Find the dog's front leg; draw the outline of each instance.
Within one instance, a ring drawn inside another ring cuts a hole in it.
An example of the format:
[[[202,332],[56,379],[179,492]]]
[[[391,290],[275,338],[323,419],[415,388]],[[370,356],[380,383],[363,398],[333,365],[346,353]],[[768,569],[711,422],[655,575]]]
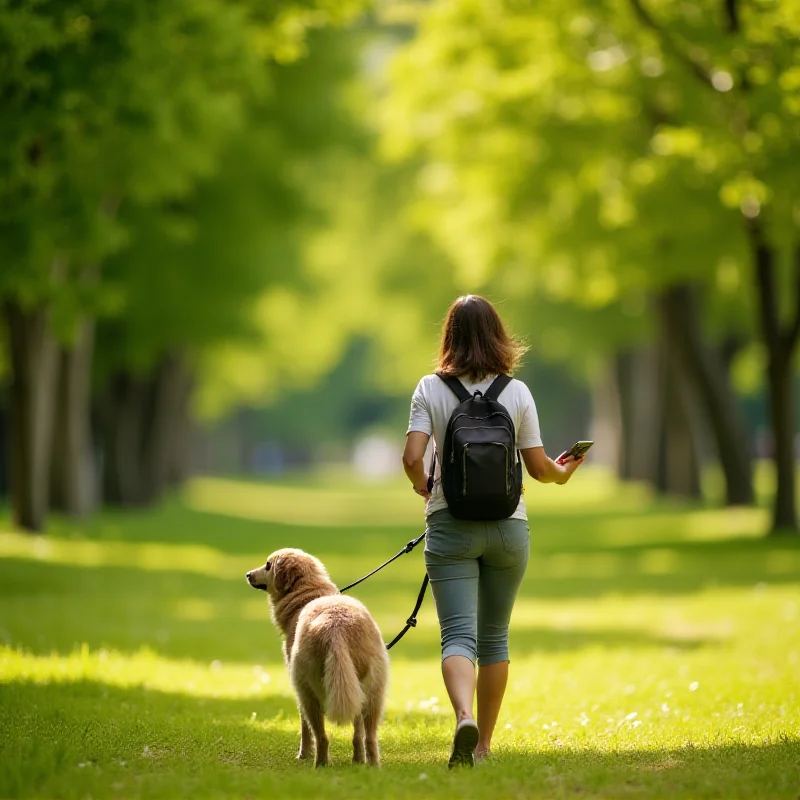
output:
[[[305,760],[311,758],[313,754],[313,742],[311,730],[301,711],[301,735],[300,748],[297,757],[298,760]]]

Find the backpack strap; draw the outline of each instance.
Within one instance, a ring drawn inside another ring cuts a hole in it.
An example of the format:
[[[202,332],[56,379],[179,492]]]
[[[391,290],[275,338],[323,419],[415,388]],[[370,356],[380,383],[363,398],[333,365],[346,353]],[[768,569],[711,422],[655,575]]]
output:
[[[488,400],[497,401],[499,396],[511,381],[511,377],[505,374],[499,374],[485,392],[484,391],[483,397]]]
[[[434,443],[434,448],[431,457],[428,477],[427,484],[427,489],[430,494],[432,492],[435,480],[434,480],[436,460],[437,460],[437,453],[436,448]]]
[[[434,373],[446,384],[457,397],[460,403],[470,399],[472,396],[460,381],[456,377],[447,375],[440,372]],[[427,486],[429,493],[433,488],[434,482],[435,466],[438,455],[434,444],[434,448],[430,463]]]
[[[439,372],[434,373],[452,390],[459,400],[460,403],[470,399],[472,395],[456,377],[443,374]]]

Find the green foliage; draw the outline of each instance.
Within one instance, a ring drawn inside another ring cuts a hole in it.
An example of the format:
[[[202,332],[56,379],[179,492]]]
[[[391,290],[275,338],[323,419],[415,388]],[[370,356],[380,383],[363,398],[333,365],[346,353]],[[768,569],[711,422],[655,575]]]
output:
[[[127,231],[117,220],[117,209],[124,202],[152,202],[186,195],[198,179],[211,173],[221,144],[240,125],[246,93],[256,91],[260,80],[258,59],[248,46],[245,8],[213,0],[179,0],[173,3],[139,2],[107,3],[103,0],[72,2],[3,2],[0,6],[0,44],[4,109],[0,131],[0,205],[3,209],[0,231],[5,265],[1,290],[31,302],[46,292],[54,259],[64,262],[68,274],[55,277],[62,284],[124,245]]]
[[[233,155],[244,171],[230,186],[246,194],[258,182],[270,195],[250,204],[246,217],[226,225],[226,217],[217,218],[207,230],[220,238],[219,257],[243,270],[250,269],[260,282],[258,291],[229,285],[230,312],[250,330],[250,337],[235,337],[235,325],[202,353],[199,365],[202,379],[199,407],[204,415],[218,416],[236,402],[259,402],[295,387],[307,386],[334,367],[343,354],[349,337],[357,328],[353,307],[359,303],[358,265],[351,260],[344,263],[328,257],[330,252],[342,253],[335,243],[343,205],[350,202],[350,166],[367,146],[367,136],[357,118],[360,108],[354,102],[355,75],[360,44],[358,32],[320,32],[310,37],[308,54],[302,61],[273,70],[274,94],[264,108],[263,124],[248,134],[257,147],[274,151],[260,160],[243,159],[240,148]],[[241,215],[241,205],[248,197],[230,195],[219,204],[230,209],[229,214]],[[235,263],[236,247],[250,242],[253,251]],[[226,294],[215,294],[215,302],[224,303]],[[198,239],[205,258],[209,249]]]
[[[305,452],[314,453],[327,446],[336,445],[349,448],[359,436],[376,427],[393,427],[394,438],[399,439],[404,432],[408,414],[409,395],[397,391],[384,393],[376,391],[375,379],[370,370],[370,359],[375,355],[376,343],[365,339],[355,339],[346,346],[343,355],[333,369],[305,389],[295,386],[278,391],[267,408],[251,410],[253,424],[249,430],[250,440],[278,442],[288,448],[299,447]]]
[[[422,505],[406,484],[362,486],[345,475],[290,485],[251,485],[209,480],[190,487],[186,505],[172,505],[151,513],[106,515],[85,526],[55,522],[46,544],[8,530],[0,532],[0,703],[3,713],[0,785],[9,797],[241,797],[256,793],[284,798],[415,798],[579,797],[795,798],[800,772],[800,707],[795,678],[800,641],[797,623],[800,553],[796,543],[757,540],[766,515],[761,509],[707,510],[652,506],[644,495],[586,470],[565,487],[530,485],[532,557],[511,624],[511,679],[494,740],[494,759],[475,771],[451,773],[445,768],[453,725],[440,675],[438,630],[430,597],[417,625],[393,651],[387,714],[380,731],[384,768],[371,770],[350,766],[349,729],[331,727],[333,768],[319,772],[295,761],[298,727],[294,699],[265,597],[246,586],[242,576],[274,548],[292,543],[318,555],[339,584],[366,573],[420,530]],[[415,550],[357,589],[387,637],[402,626],[419,586],[422,554]]]
[[[317,33],[308,57],[292,65],[262,65],[268,89],[248,106],[246,124],[224,144],[215,174],[199,183],[189,197],[155,206],[131,205],[120,216],[134,235],[129,246],[109,261],[105,273],[108,285],[119,293],[123,306],[106,324],[99,355],[101,373],[120,367],[146,369],[166,349],[180,349],[202,359],[207,351],[228,348],[237,341],[263,346],[264,324],[259,318],[265,303],[265,293],[276,284],[300,293],[308,287],[298,249],[302,225],[311,225],[323,213],[314,195],[313,166],[324,160],[329,150],[348,146],[356,134],[345,113],[341,88],[353,70],[337,38]]]
[[[797,165],[800,161],[800,116],[792,77],[798,69],[800,22],[783,4],[765,2],[743,6],[735,24],[722,18],[725,7],[739,9],[740,3],[612,2],[475,3],[470,0],[438,0],[420,11],[417,36],[397,53],[383,122],[385,151],[394,158],[418,157],[418,221],[456,263],[461,276],[473,286],[518,285],[529,295],[588,308],[642,307],[640,296],[677,279],[699,280],[713,289],[721,272],[742,274],[748,267],[744,223],[758,217],[776,246],[785,249],[797,239]],[[741,295],[732,303],[724,299],[715,312],[725,324],[742,316]],[[641,325],[632,319],[627,336],[634,341],[641,336]],[[595,328],[594,344],[605,347],[603,329]]]
[[[438,344],[439,328],[447,307],[458,291],[451,264],[435,243],[408,218],[410,170],[382,165],[377,159],[375,138],[371,136],[362,155],[343,161],[323,188],[324,196],[332,209],[330,226],[311,242],[308,252],[310,268],[317,274],[330,276],[339,307],[347,320],[348,329],[356,336],[368,337],[373,343],[368,380],[373,386],[390,393],[396,392],[398,385],[417,379],[421,371],[433,364]]]
[[[114,369],[147,370],[165,350],[182,350],[203,364],[210,348],[224,349],[241,340],[262,341],[264,292],[275,283],[305,288],[298,246],[299,230],[321,213],[313,189],[314,165],[328,149],[345,146],[355,136],[341,91],[352,71],[352,61],[342,47],[316,30],[351,19],[362,4],[350,1],[232,3],[222,0],[163,3],[132,1],[110,4],[105,0],[5,3],[0,1],[0,89],[5,102],[0,127],[0,226],[0,296],[49,305],[55,331],[68,343],[79,316],[101,316],[97,371],[100,382]]]

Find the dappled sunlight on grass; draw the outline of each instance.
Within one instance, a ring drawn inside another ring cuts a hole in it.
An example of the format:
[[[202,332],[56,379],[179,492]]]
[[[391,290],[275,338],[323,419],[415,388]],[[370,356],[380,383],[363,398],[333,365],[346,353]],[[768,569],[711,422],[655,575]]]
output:
[[[540,484],[529,477],[525,478],[525,500],[530,512],[558,510],[558,509],[588,511],[601,508],[606,511],[621,512],[632,512],[644,510],[651,506],[653,499],[652,491],[643,484],[620,484],[613,472],[607,468],[588,463],[583,465],[567,485]]]
[[[636,544],[657,541],[656,536],[661,535],[664,542],[690,542],[762,537],[768,523],[768,513],[764,508],[725,508],[660,510],[622,516],[613,516],[593,522],[593,539],[598,546],[609,547],[622,546],[629,547]]]
[[[673,796],[680,785],[682,800],[699,796],[754,797],[767,785],[771,796],[794,797],[800,780],[800,542],[764,539],[764,510],[684,508],[675,503],[649,504],[637,487],[616,487],[601,471],[585,471],[585,484],[530,489],[531,560],[511,622],[511,682],[493,746],[494,762],[466,777],[445,770],[453,717],[440,679],[439,632],[430,595],[423,606],[418,624],[393,651],[387,715],[381,733],[384,767],[379,773],[350,767],[350,729],[330,728],[335,771],[323,775],[294,761],[299,733],[295,704],[266,597],[247,586],[243,574],[279,546],[300,546],[320,557],[339,586],[356,579],[398,551],[422,526],[422,503],[401,483],[369,487],[332,474],[318,485],[198,482],[188,492],[211,487],[212,510],[171,504],[149,514],[108,514],[84,526],[56,519],[55,533],[43,538],[0,530],[0,706],[4,711],[0,782],[13,796],[83,798],[204,796],[379,797],[436,797]],[[424,571],[421,546],[352,592],[369,607],[387,640],[402,627],[413,605]],[[237,496],[244,506],[241,518],[219,507]],[[318,514],[329,506],[335,517]]]
[[[640,633],[643,638],[706,639],[708,644],[717,645],[744,635],[751,647],[756,644],[781,650],[791,644],[796,658],[800,658],[800,599],[795,585],[775,586],[759,583],[749,588],[734,589],[712,588],[688,597],[665,597],[657,592],[639,594],[634,602],[621,595],[608,595],[591,603],[581,599],[544,599],[525,596],[518,599],[512,619],[513,641],[527,629],[538,631],[549,629],[554,633],[554,640],[560,632],[566,635],[571,631],[624,631]],[[613,648],[613,635],[605,640]]]
[[[173,616],[177,619],[181,619],[193,621],[209,621],[218,617],[218,607],[211,602],[202,598],[190,597],[178,601],[173,610]]]
[[[203,664],[192,660],[166,658],[147,648],[131,653],[122,653],[103,649],[91,650],[86,644],[66,654],[35,655],[6,647],[0,647],[0,679],[4,682],[24,681],[42,684],[53,683],[66,683],[89,680],[110,686],[123,687],[139,686],[149,690],[185,694],[197,697],[237,698],[246,697],[261,697],[274,694],[293,696],[283,663],[270,665],[268,669],[258,665],[225,662],[218,660]]]
[[[738,538],[740,537],[751,538],[762,536],[768,525],[768,513],[765,509],[753,508],[735,507],[733,508],[707,509],[702,511],[690,511],[685,514],[685,524],[681,526],[673,526],[673,533],[680,539],[691,541]]]
[[[315,526],[334,526],[349,525],[354,527],[381,524],[412,524],[421,520],[422,505],[419,497],[404,488],[375,488],[371,491],[315,489],[304,487],[246,483],[216,478],[197,478],[189,484],[184,495],[187,504],[190,508],[222,515],[268,521],[285,524]]]
[[[204,477],[192,480],[183,494],[188,506],[196,510],[233,517],[285,524],[311,526],[330,526],[421,525],[424,514],[423,504],[404,479],[374,484],[340,477],[340,486],[330,476],[323,489],[312,484],[298,485],[294,482],[270,484]],[[643,510],[650,501],[650,494],[644,487],[632,486],[621,487],[609,471],[599,467],[586,466],[572,482],[563,487],[543,486],[527,478],[525,501],[533,510],[590,509],[604,504],[618,510]]]
[[[102,542],[83,539],[62,539],[30,536],[22,533],[0,532],[0,556],[50,563],[100,568],[114,566],[151,571],[179,571],[220,577],[244,573],[254,565],[252,558],[231,556],[221,551],[202,545],[116,541]]]
[[[0,531],[0,557],[89,568],[119,567],[131,570],[186,573],[209,576],[224,580],[240,580],[245,588],[244,577],[247,571],[263,563],[271,550],[286,546],[297,546],[296,537],[286,536],[281,538],[266,535],[260,539],[253,537],[252,553],[233,555],[206,545],[144,541],[138,542],[119,540],[102,541],[72,537],[65,538],[34,537],[20,532]],[[355,579],[375,566],[376,554],[356,553],[345,555],[331,553],[325,557],[325,563],[333,579],[342,585]],[[387,543],[385,538],[372,538],[371,551],[381,556]],[[314,550],[317,554],[338,546],[335,541],[324,541]],[[351,543],[354,548],[365,548],[370,540],[360,537]],[[406,539],[403,535],[396,537],[396,551],[405,544]],[[224,544],[224,537],[220,537],[220,545]]]
[[[666,575],[677,570],[680,565],[680,555],[674,550],[661,548],[644,551],[639,557],[638,562],[639,570],[646,575]]]

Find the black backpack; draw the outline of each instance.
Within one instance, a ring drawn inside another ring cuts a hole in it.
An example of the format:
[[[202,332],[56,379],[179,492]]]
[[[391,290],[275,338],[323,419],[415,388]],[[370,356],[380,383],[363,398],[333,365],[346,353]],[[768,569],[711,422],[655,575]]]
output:
[[[515,427],[507,409],[496,399],[512,379],[506,375],[500,374],[485,392],[470,393],[457,378],[436,373],[456,395],[460,402],[453,411],[448,422],[443,449],[440,457],[442,489],[451,514],[456,518],[468,520],[498,520],[508,518],[516,510],[522,491],[522,467],[516,447]],[[436,455],[435,451],[430,465],[429,488],[432,488]]]

